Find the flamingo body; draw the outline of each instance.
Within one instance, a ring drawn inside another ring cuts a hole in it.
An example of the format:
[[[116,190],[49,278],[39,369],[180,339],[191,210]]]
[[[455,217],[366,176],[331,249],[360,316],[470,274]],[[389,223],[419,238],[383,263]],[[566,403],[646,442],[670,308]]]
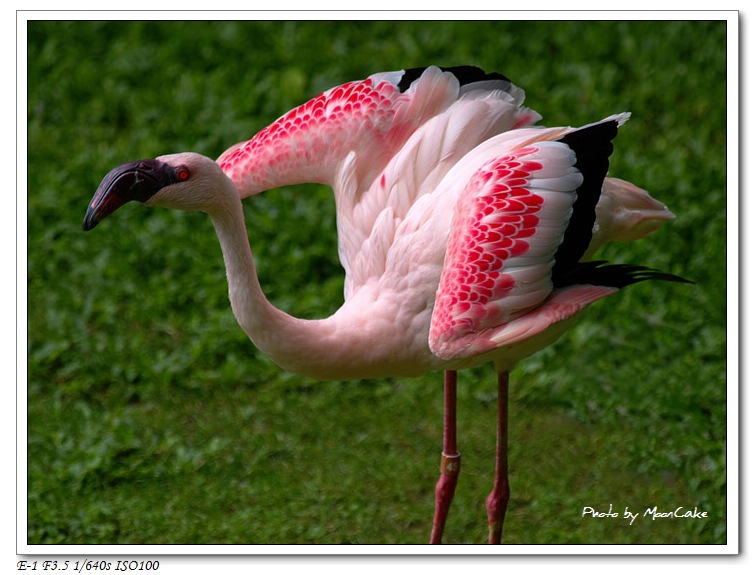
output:
[[[685,280],[639,266],[609,265],[587,259],[605,242],[640,238],[674,215],[632,183],[606,177],[614,136],[630,115],[620,114],[580,128],[532,126],[541,116],[522,106],[525,94],[504,77],[470,67],[428,68],[378,74],[333,88],[288,113],[249,140],[231,147],[216,161],[194,153],[175,154],[119,166],[106,176],[89,206],[83,228],[89,229],[128,200],[138,200],[148,205],[207,211],[217,231],[227,270],[231,304],[237,320],[256,346],[283,368],[320,379],[348,379],[418,375],[441,368],[447,372],[491,362],[505,375],[518,361],[555,341],[587,306],[630,284],[648,279]],[[260,288],[243,218],[242,199],[276,186],[317,181],[332,186],[336,200],[340,258],[346,274],[344,305],[330,317],[317,320],[297,319],[271,305]],[[492,539],[499,538],[508,494],[505,465],[501,463],[489,505]],[[458,469],[454,453],[445,453],[445,474],[455,477],[438,483],[439,510],[433,540],[439,540]],[[444,444],[455,453],[455,431]],[[498,382],[500,390],[508,390],[507,375]],[[505,429],[499,428],[499,443],[506,440]]]

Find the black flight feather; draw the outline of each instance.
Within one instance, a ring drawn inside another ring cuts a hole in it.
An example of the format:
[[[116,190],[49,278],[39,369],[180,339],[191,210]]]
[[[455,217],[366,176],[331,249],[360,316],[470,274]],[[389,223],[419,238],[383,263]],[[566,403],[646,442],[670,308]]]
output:
[[[608,171],[609,158],[613,150],[612,140],[618,132],[618,120],[612,119],[571,132],[559,140],[569,146],[576,154],[576,167],[583,176],[583,182],[576,191],[577,195],[572,214],[561,244],[556,252],[553,273],[553,283],[560,283],[560,277],[569,272],[579,261],[586,251],[592,238],[592,232],[596,217],[595,209],[601,194],[604,179]]]
[[[458,80],[461,87],[472,83],[495,80],[503,82],[505,84],[500,88],[508,92],[511,85],[511,81],[503,75],[495,72],[487,73],[483,70],[474,66],[457,66],[453,67],[439,67],[442,72],[451,72]],[[427,67],[419,67],[404,70],[404,73],[398,85],[399,91],[403,93],[409,88],[414,81],[420,77]]]
[[[553,278],[554,288],[565,287],[571,285],[594,285],[621,288],[647,280],[658,280],[685,283],[695,283],[684,278],[643,266],[627,264],[609,264],[605,261],[592,261],[588,262],[579,262],[564,274]]]

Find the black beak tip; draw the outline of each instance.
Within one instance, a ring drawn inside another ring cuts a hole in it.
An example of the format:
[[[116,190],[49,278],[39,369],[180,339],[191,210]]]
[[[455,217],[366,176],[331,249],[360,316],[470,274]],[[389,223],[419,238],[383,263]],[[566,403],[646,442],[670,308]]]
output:
[[[82,224],[83,231],[89,231],[93,229],[99,223],[99,219],[95,217],[91,209],[86,212],[86,214]]]

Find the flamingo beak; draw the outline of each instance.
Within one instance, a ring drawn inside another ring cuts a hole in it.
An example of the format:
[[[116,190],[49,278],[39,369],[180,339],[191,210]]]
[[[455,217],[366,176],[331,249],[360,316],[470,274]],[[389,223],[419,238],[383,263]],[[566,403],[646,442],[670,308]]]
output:
[[[94,195],[87,210],[83,224],[84,231],[88,231],[94,228],[99,222],[125,204],[131,201],[145,202],[164,187],[177,182],[174,168],[166,163],[151,159],[128,162],[116,167],[105,176]]]

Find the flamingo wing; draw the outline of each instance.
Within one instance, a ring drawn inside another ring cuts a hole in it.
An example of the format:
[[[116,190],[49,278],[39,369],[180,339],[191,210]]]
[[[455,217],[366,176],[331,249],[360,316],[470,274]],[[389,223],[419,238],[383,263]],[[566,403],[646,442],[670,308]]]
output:
[[[444,359],[469,357],[530,337],[575,314],[589,304],[616,291],[616,285],[593,285],[588,271],[597,269],[579,263],[591,240],[597,204],[618,126],[626,120],[627,115],[618,115],[580,129],[526,129],[508,133],[488,142],[480,152],[481,162],[458,199],[432,317],[429,341],[432,352]],[[554,292],[554,287],[582,286],[569,290],[569,297]]]
[[[426,204],[427,196],[434,194],[445,176],[471,151],[491,137],[515,129],[527,114],[520,106],[521,100],[507,94],[491,93],[483,89],[470,90],[467,85],[467,92],[444,111],[431,118],[415,130],[366,192],[360,190],[357,172],[357,154],[353,153],[344,161],[335,184],[339,232],[339,254],[346,273],[346,296],[372,278],[380,277],[388,267],[413,263],[396,244],[426,225],[427,216],[434,211],[433,219],[443,216]],[[402,255],[391,263],[389,252],[397,250]],[[412,252],[420,249],[415,243]]]
[[[461,98],[476,97],[482,94],[514,101],[519,109],[525,93],[500,74],[488,74],[478,68],[469,66],[446,68],[430,67],[375,74],[364,80],[349,82],[328,90],[284,115],[249,140],[230,147],[217,159],[223,170],[235,183],[242,198],[276,187],[300,183],[317,182],[333,185],[342,163],[352,152],[356,155],[354,171],[357,177],[359,191],[364,192],[417,128]],[[541,116],[522,107],[515,124],[526,125],[539,120]]]

